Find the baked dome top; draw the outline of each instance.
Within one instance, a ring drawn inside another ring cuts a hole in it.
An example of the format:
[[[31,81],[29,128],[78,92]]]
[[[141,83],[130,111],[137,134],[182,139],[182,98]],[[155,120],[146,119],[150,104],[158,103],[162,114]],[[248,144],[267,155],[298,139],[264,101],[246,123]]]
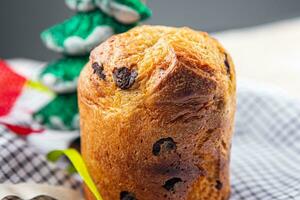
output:
[[[134,28],[127,32],[113,36],[93,50],[90,57],[90,63],[82,73],[85,88],[91,97],[85,96],[90,100],[106,109],[118,108],[130,105],[137,104],[156,93],[163,95],[175,91],[178,86],[189,81],[190,78],[199,76],[209,81],[203,82],[203,87],[209,88],[210,84],[215,84],[215,90],[219,84],[225,84],[225,87],[220,87],[230,90],[234,86],[234,66],[230,57],[218,41],[211,37],[205,32],[196,31],[186,27],[178,28],[159,26],[148,26],[145,25]],[[179,75],[183,72],[173,73],[178,70],[179,66],[186,69],[191,76],[185,74]],[[158,92],[165,86],[171,89],[163,92]],[[176,97],[173,96],[170,100],[176,101]],[[197,87],[194,84],[187,87]],[[91,98],[95,95],[99,98]]]

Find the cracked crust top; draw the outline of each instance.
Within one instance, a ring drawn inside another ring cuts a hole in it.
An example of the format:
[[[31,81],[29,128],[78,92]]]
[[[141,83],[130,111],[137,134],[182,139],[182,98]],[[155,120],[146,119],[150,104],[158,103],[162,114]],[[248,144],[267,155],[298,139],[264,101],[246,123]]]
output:
[[[173,83],[174,86],[170,85],[168,86],[172,92],[177,86],[178,82],[183,81],[184,76],[176,80],[170,81],[172,73],[179,68],[185,68],[196,76],[203,76],[207,82],[203,84],[225,84],[225,88],[230,92],[235,90],[235,77],[234,66],[229,55],[217,40],[211,37],[205,32],[195,31],[186,27],[178,28],[159,26],[139,26],[125,33],[113,36],[97,47],[91,52],[90,61],[91,64],[100,64],[103,68],[103,74],[105,74],[105,81],[100,81],[99,78],[92,69],[87,67],[84,71],[85,77],[88,77],[91,82],[88,89],[95,95],[99,97],[94,103],[102,105],[109,103],[111,107],[113,105],[122,107],[123,102],[127,104],[127,98],[139,99],[139,97],[144,98],[157,92],[157,90],[161,90],[167,79],[169,84]],[[125,67],[131,70],[135,70],[138,75],[135,79],[134,83],[129,89],[134,91],[125,95],[123,90],[117,87],[113,78],[114,69]],[[171,97],[170,101],[176,101],[179,99]]]

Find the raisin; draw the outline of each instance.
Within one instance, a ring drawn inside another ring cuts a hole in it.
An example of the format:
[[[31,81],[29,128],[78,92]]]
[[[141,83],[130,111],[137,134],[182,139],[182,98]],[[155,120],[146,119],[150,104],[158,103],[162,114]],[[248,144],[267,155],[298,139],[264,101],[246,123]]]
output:
[[[177,177],[173,177],[175,178],[172,178],[166,181],[164,185],[163,186],[166,190],[171,191],[173,191],[176,184],[183,181],[182,180],[182,179]]]
[[[154,143],[153,146],[152,151],[153,155],[157,156],[160,155],[161,152],[166,152],[171,151],[176,149],[176,144],[172,138],[170,137],[166,138],[163,138]]]
[[[81,145],[80,147],[81,141],[79,136],[78,138],[77,138],[70,142],[72,143],[68,146],[71,148],[75,149],[80,152],[81,147],[80,149]]]
[[[100,78],[104,80],[106,78],[106,74],[105,76],[103,69],[104,71],[104,69],[102,65],[96,62],[95,61],[92,65],[92,67],[94,71],[93,73],[97,74]]]
[[[217,190],[221,190],[223,186],[222,182],[218,180],[217,179],[215,187]]]
[[[133,193],[131,193],[127,191],[122,191],[120,194],[120,200],[136,200],[135,194]]]
[[[113,78],[115,82],[116,86],[123,90],[128,89],[133,85],[138,74],[135,70],[131,70],[125,67],[120,67],[122,68],[115,68],[113,72]]]
[[[224,63],[226,67],[227,73],[228,74],[230,74],[230,65],[228,60],[228,56],[229,55],[225,54],[225,58]]]
[[[14,195],[10,195],[8,196],[7,196],[1,199],[2,200],[23,200],[19,197]]]

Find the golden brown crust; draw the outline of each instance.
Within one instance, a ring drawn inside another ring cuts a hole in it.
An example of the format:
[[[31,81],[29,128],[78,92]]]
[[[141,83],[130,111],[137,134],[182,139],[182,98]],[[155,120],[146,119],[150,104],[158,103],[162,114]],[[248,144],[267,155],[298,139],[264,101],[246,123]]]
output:
[[[121,192],[133,192],[138,200],[168,199],[173,200],[225,200],[229,198],[230,191],[229,176],[229,163],[231,140],[235,109],[235,77],[234,66],[230,56],[220,44],[206,33],[194,31],[188,28],[174,28],[158,26],[140,26],[126,33],[114,36],[92,51],[90,61],[81,73],[78,90],[81,121],[82,147],[82,154],[92,176],[105,200],[119,200]],[[126,66],[128,72],[134,72],[137,76],[128,82],[125,89],[116,83],[115,70]],[[101,71],[106,76],[99,76],[92,67],[94,62],[102,66]],[[87,195],[87,199],[92,199],[91,195]],[[153,152],[160,148],[160,152]]]

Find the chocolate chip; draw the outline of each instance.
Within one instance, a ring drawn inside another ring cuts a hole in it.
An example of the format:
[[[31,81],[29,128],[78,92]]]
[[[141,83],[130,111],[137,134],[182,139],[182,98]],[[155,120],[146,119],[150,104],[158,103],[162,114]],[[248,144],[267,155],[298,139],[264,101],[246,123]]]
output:
[[[131,70],[125,67],[120,67],[122,68],[115,68],[113,72],[113,78],[117,87],[119,87],[121,89],[128,89],[133,85],[138,74],[135,70]]]
[[[152,151],[153,155],[157,156],[160,155],[161,152],[168,152],[176,149],[176,144],[172,138],[170,137],[166,138],[163,138],[154,143],[153,146]]]
[[[223,186],[222,182],[218,180],[217,179],[215,187],[217,190],[221,190]]]
[[[104,69],[102,65],[96,62],[95,61],[92,65],[92,67],[94,71],[93,73],[97,74],[100,78],[104,80],[106,76],[104,73],[103,69],[104,71]]]
[[[224,63],[226,67],[227,73],[228,74],[230,74],[230,65],[228,60],[228,56],[229,55],[225,54],[225,58]]]
[[[175,178],[172,178],[166,181],[164,185],[163,186],[166,190],[171,191],[175,190],[174,189],[174,187],[177,183],[182,182],[182,179],[177,177],[173,177]]]
[[[19,197],[14,195],[10,195],[8,196],[7,196],[1,199],[2,200],[23,200]]]
[[[135,194],[133,193],[131,193],[127,191],[122,191],[120,194],[120,200],[136,200]]]

